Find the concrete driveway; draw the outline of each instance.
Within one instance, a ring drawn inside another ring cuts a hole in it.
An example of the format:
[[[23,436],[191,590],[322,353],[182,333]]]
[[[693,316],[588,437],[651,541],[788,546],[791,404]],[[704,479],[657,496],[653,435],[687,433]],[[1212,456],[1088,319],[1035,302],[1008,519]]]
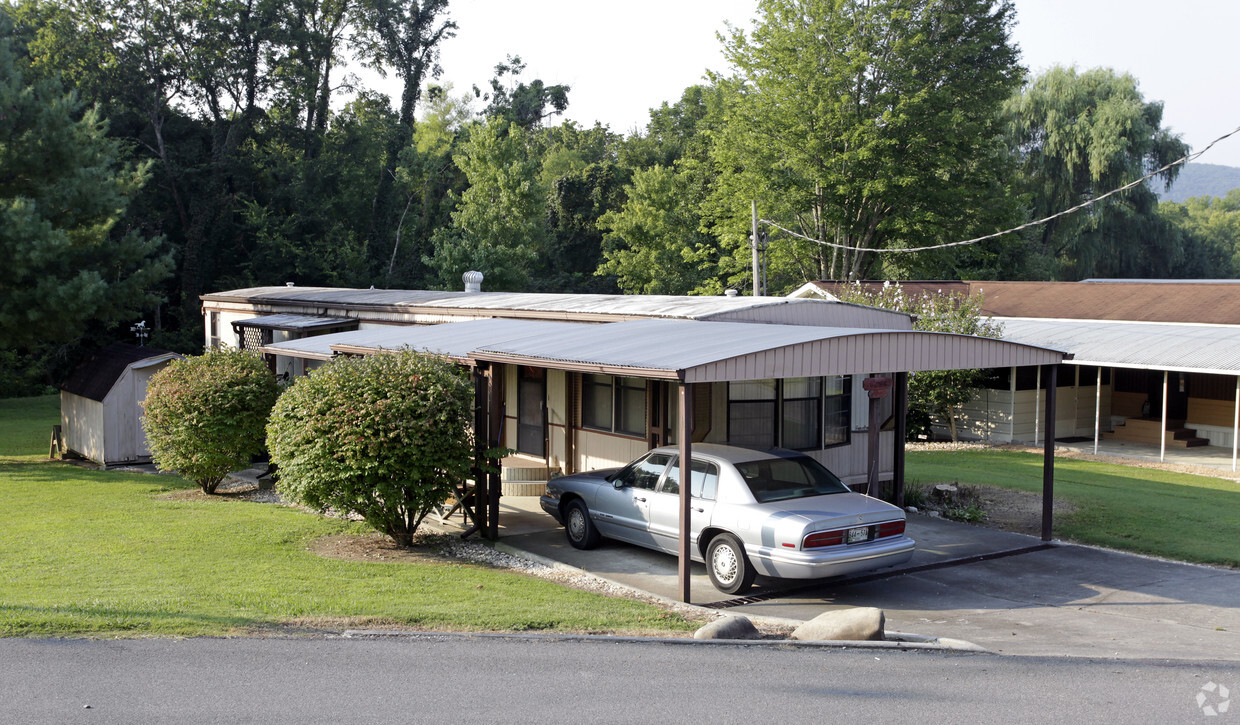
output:
[[[908,534],[918,542],[918,553],[905,565],[873,574],[809,585],[760,577],[744,599],[732,599],[713,588],[702,565],[693,564],[691,602],[739,613],[807,620],[829,609],[871,605],[885,610],[890,630],[964,639],[997,652],[1013,654],[1240,661],[1240,572],[1165,561],[1063,543],[1046,545],[1037,538],[913,514],[909,516]],[[676,597],[676,558],[610,540],[590,552],[572,549],[554,520],[539,510],[536,496],[502,498],[501,543],[664,597]]]

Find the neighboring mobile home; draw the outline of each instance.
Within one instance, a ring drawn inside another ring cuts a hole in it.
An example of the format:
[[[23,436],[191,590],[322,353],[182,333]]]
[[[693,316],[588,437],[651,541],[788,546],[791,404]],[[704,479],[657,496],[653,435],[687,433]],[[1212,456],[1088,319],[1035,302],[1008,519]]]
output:
[[[1219,446],[1229,451],[1236,462],[1240,427],[1240,280],[1088,280],[1081,282],[924,281],[899,282],[907,294],[933,293],[984,294],[983,313],[1002,324],[1004,340],[1063,350],[1073,356],[1058,370],[1056,436],[1092,439],[1107,437],[1160,447]],[[1039,443],[1045,435],[1046,423],[1038,414],[1047,389],[1046,379],[1035,369],[995,369],[990,386],[981,390],[964,412],[967,437],[997,442]],[[832,300],[842,283],[816,282],[802,287],[794,295]],[[883,282],[862,282],[873,287]]]

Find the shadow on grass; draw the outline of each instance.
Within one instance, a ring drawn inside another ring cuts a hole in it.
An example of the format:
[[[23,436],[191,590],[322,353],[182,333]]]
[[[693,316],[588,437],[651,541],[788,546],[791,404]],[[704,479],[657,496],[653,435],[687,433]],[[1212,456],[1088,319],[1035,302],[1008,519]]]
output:
[[[110,471],[87,467],[61,461],[47,460],[33,462],[0,460],[0,480],[23,481],[38,484],[84,484],[135,485],[172,491],[176,490],[197,489],[197,485],[177,475],[136,473],[129,471]]]

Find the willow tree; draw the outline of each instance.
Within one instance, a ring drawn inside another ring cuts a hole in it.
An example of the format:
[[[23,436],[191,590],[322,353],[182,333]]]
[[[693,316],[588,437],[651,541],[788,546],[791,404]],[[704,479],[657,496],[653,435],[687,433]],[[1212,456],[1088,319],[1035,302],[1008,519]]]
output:
[[[1007,214],[998,182],[1004,162],[997,111],[1019,84],[1023,73],[1009,39],[1014,8],[1005,0],[762,0],[756,22],[749,33],[734,27],[722,42],[734,74],[715,80],[731,92],[713,156],[722,173],[712,201],[714,216],[727,222],[724,243],[732,245],[739,258],[747,254],[750,200],[758,200],[759,213],[804,236],[861,250],[829,248],[772,232],[772,272],[782,287],[803,278],[859,278],[876,269],[873,251],[890,247],[918,247],[955,239],[982,225],[992,230]]]
[[[1041,218],[1075,206],[1136,180],[1189,153],[1185,142],[1162,127],[1162,102],[1144,100],[1134,77],[1107,69],[1078,70],[1056,66],[1033,80],[1005,106],[1010,146],[1021,165],[1020,174],[1033,218]],[[1033,253],[1042,259],[1043,273],[1062,280],[1092,276],[1159,277],[1172,275],[1185,264],[1184,248],[1166,220],[1158,215],[1158,199],[1152,187],[1141,185],[1091,206],[1087,212],[1061,217],[1038,227],[1031,238]],[[1180,167],[1174,167],[1160,174],[1158,180],[1169,187]]]

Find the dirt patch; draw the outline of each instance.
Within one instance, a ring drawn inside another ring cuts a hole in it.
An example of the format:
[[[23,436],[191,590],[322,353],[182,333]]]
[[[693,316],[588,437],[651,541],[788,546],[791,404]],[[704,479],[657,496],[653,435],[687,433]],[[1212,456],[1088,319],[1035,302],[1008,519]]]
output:
[[[383,534],[373,533],[358,535],[334,535],[318,539],[311,543],[307,550],[320,556],[348,561],[371,562],[394,562],[436,564],[455,563],[459,561],[442,554],[438,543],[416,543],[411,547],[402,547]]]
[[[981,501],[981,507],[986,513],[980,525],[1001,530],[1037,536],[1041,535],[1042,498],[1040,494],[988,486],[974,486]],[[1053,513],[1055,520],[1076,512],[1077,507],[1061,498],[1056,498],[1053,507]]]

